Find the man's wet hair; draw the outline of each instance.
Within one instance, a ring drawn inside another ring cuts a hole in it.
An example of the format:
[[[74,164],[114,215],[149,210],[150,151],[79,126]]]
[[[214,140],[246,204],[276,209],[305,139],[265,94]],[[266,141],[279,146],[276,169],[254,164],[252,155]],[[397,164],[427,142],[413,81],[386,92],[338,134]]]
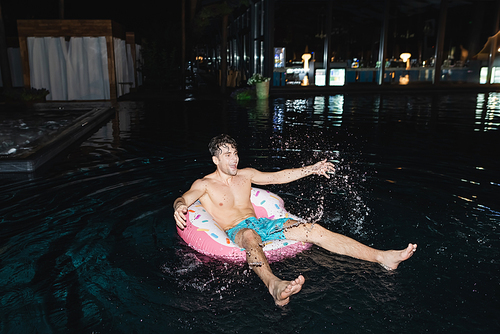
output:
[[[208,146],[210,153],[212,156],[216,156],[222,153],[222,147],[229,145],[233,145],[233,148],[237,149],[237,144],[235,140],[233,138],[226,134],[221,134],[211,139]]]

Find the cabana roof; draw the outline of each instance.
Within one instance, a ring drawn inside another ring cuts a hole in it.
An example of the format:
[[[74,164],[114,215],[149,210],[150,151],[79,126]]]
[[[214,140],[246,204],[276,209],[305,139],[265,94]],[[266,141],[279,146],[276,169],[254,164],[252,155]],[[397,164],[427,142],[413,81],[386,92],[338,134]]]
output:
[[[120,24],[111,20],[18,20],[18,37],[94,37],[107,36],[116,37],[125,40],[126,34],[124,27]]]

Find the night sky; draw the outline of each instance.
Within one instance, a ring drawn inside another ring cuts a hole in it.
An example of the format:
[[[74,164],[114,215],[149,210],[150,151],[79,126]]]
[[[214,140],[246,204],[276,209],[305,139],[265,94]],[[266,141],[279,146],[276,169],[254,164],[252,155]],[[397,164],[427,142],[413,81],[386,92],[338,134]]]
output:
[[[121,0],[89,0],[85,1],[65,0],[65,19],[111,19],[125,26],[126,31],[135,32],[137,37],[149,40],[156,40],[165,45],[180,47],[181,25],[181,0],[143,0],[132,3]],[[378,41],[380,36],[381,13],[383,13],[384,0],[359,0],[355,2],[338,0],[334,2],[334,10],[332,44],[348,46],[347,54],[376,54]],[[313,50],[322,49],[323,41],[317,36],[322,34],[324,26],[323,4],[313,1],[307,1],[308,6],[295,5],[291,2],[277,2],[275,26],[275,42],[301,54],[306,46]],[[445,49],[456,48],[463,43],[474,54],[480,50],[489,36],[493,34],[493,1],[483,1],[484,9],[481,16],[473,16],[479,2],[463,0],[450,0],[448,13]],[[418,44],[424,40],[423,31],[426,21],[438,17],[440,0],[409,0],[404,2],[392,1],[389,50],[398,55],[401,48],[406,48],[416,55]],[[59,0],[1,0],[6,36],[15,43],[18,19],[57,19],[59,15]],[[209,30],[190,35],[188,26],[188,48],[200,43],[205,43],[220,34],[220,23],[214,21]],[[422,47],[428,50],[427,54],[433,54],[432,49],[436,38],[434,33],[429,35]],[[216,0],[198,0],[199,3],[212,3]],[[231,4],[240,3],[240,0],[228,0]],[[400,36],[415,36],[408,39]],[[186,0],[187,8],[191,1]],[[479,32],[473,32],[479,26]],[[185,14],[189,17],[189,11]]]
[[[181,1],[173,0],[156,1],[152,0],[143,0],[135,2],[112,0],[87,0],[83,1],[65,0],[65,19],[111,19],[125,26],[127,31],[132,31],[145,36],[161,35],[173,29],[179,29],[181,13],[180,7]],[[9,1],[1,0],[2,12],[5,24],[6,33],[7,37],[17,37],[17,25],[16,21],[19,19],[59,19],[59,0],[23,0]],[[165,10],[165,3],[168,3],[167,7]]]

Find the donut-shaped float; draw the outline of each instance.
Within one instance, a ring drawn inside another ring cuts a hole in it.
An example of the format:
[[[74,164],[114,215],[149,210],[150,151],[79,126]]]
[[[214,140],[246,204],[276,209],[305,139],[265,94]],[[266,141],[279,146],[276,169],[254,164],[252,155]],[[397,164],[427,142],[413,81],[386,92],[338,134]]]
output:
[[[198,200],[188,208],[187,226],[182,230],[177,227],[178,234],[190,247],[201,253],[211,257],[221,258],[235,262],[241,262],[246,261],[246,252],[229,239],[225,231],[217,224],[209,213],[205,211],[200,202]],[[284,201],[277,195],[269,191],[257,188],[251,188],[251,201],[258,219],[259,218],[266,217],[271,219],[286,218],[298,220],[299,218],[287,212],[284,207]],[[297,241],[287,240],[272,240],[264,244],[263,250],[269,262],[279,261],[284,258],[291,257],[302,251],[311,247],[311,244]]]

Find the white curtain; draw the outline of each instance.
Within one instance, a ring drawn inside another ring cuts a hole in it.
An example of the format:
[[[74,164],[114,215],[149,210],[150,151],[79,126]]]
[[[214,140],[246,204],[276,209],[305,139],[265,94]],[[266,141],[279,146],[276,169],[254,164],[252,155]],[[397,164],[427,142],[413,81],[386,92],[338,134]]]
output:
[[[46,39],[52,39],[51,37],[43,38],[33,38],[29,37],[27,40],[29,57],[31,87],[39,89],[44,88],[48,89],[52,93],[47,96],[47,100],[51,100],[53,90],[50,84],[49,71],[49,62],[48,60],[49,56],[48,52],[46,48]]]
[[[45,88],[51,91],[46,100],[106,100],[110,98],[107,52],[105,37],[72,37],[68,43],[63,37],[46,37],[38,38],[28,37],[28,46],[30,65],[31,86],[38,89]]]
[[[106,42],[105,37],[92,38],[94,37],[83,37],[79,38],[71,38],[69,43],[66,61],[68,72],[68,100],[88,100],[109,99],[110,97],[108,67]]]
[[[134,88],[136,87],[134,71],[134,60],[132,56],[132,49],[130,44],[127,44],[127,69],[129,81],[133,84],[129,87]]]
[[[108,59],[106,41],[106,37],[101,37],[94,40],[94,44],[93,48],[88,48],[89,52],[93,50],[92,54],[97,58],[94,61],[95,70],[90,72],[90,76],[91,90],[92,94],[97,94],[98,91],[104,91],[104,99],[110,99],[110,92],[108,64]]]
[[[121,96],[130,92],[130,85],[131,81],[128,74],[126,44],[125,40],[122,40],[118,38],[113,38],[115,55],[115,69],[116,73],[117,93],[117,97]]]
[[[50,88],[45,87],[51,92],[49,100],[66,100],[68,95],[67,93],[68,89],[67,84],[67,71],[64,59],[67,52],[67,47],[65,39],[61,37],[55,38],[47,37],[45,40],[45,47],[47,54],[47,60],[49,65],[48,70],[49,82]]]
[[[143,83],[142,78],[142,66],[143,62],[142,57],[141,46],[136,44],[136,56],[137,76],[137,86],[142,86]]]
[[[84,47],[84,43],[82,38],[71,38],[66,55],[66,66],[68,74],[67,78],[68,96],[67,100],[79,100],[79,97],[85,97],[89,96],[88,61]]]

